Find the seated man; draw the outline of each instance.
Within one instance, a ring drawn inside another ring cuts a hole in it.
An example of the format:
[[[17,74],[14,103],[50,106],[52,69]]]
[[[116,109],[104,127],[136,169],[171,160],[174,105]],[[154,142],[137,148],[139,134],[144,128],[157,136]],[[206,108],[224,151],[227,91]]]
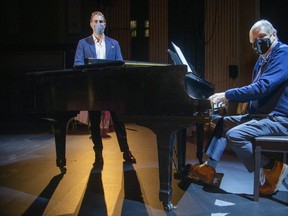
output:
[[[210,100],[214,103],[221,103],[229,101],[244,102],[250,102],[249,113],[244,115],[232,116],[225,116],[217,125],[206,152],[210,159],[203,164],[191,166],[189,173],[191,177],[212,185],[215,174],[215,169],[227,145],[232,149],[243,163],[249,172],[254,172],[253,139],[259,136],[288,135],[288,45],[281,43],[278,39],[276,30],[268,20],[260,20],[253,25],[249,32],[249,36],[252,47],[255,52],[260,55],[253,70],[253,82],[249,85],[243,87],[230,89],[224,92],[211,95]],[[262,159],[261,164],[263,168],[262,178],[260,189],[260,193],[265,195],[272,194],[277,191],[282,181],[288,175],[288,166],[282,162],[265,157],[261,157]]]

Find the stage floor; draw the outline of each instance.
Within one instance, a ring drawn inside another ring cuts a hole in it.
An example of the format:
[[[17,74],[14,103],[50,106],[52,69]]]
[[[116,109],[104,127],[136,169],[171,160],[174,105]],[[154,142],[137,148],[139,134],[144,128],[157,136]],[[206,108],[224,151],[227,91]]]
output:
[[[67,160],[67,173],[63,176],[56,166],[54,138],[49,129],[45,130],[30,130],[24,129],[16,133],[0,133],[0,215],[95,215],[99,216],[104,215],[132,215],[166,215],[159,197],[158,161],[155,135],[149,129],[133,124],[126,124],[129,145],[131,151],[136,158],[137,164],[124,164],[116,138],[115,132],[110,133],[113,139],[103,140],[104,148],[104,166],[102,171],[93,168],[94,157],[93,146],[88,129],[83,128],[70,132],[67,136],[66,156]],[[219,187],[211,187],[184,180],[173,179],[173,189],[172,202],[177,208],[167,214],[170,215],[217,215],[221,216],[228,215],[288,215],[288,191],[283,183],[279,192],[271,197],[261,197],[258,203],[253,201],[253,173],[248,173],[232,152],[227,151],[218,166],[217,171],[219,178]],[[193,164],[197,162],[195,154],[196,146],[192,135],[187,142],[187,163]]]

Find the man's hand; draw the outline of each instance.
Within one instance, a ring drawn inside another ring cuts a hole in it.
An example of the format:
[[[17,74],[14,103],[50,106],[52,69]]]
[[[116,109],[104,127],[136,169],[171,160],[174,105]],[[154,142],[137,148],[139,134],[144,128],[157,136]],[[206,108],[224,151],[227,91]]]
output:
[[[210,99],[212,103],[219,105],[221,105],[227,102],[227,100],[225,96],[225,92],[220,92],[222,93],[216,93],[209,97],[209,101]]]

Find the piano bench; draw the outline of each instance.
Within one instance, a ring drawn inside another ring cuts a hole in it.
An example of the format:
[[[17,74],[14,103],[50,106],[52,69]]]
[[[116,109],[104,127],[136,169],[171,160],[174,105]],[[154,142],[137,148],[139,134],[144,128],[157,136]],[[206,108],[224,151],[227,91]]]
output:
[[[283,161],[285,164],[287,160],[288,146],[288,136],[259,136],[261,137],[256,137],[254,140],[254,154],[255,167],[254,178],[254,201],[258,202],[259,200],[259,190],[260,184],[259,180],[260,178],[260,170],[261,152],[279,152],[283,153]]]

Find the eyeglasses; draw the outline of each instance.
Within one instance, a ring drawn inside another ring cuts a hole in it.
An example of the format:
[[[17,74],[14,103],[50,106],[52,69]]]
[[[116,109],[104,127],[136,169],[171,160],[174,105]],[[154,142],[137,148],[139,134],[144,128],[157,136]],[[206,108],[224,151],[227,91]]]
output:
[[[104,20],[93,20],[94,23],[104,23]]]

